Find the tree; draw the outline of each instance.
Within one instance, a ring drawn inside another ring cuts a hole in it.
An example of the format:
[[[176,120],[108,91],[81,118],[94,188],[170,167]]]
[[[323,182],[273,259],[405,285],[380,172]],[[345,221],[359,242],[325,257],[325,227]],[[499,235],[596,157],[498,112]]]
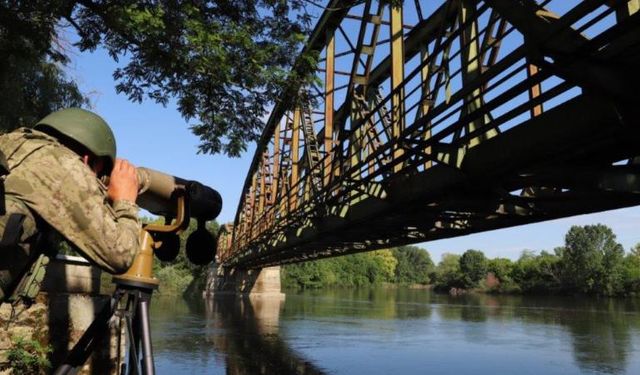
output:
[[[397,261],[394,278],[397,283],[412,283],[427,284],[431,281],[430,276],[434,269],[434,265],[428,252],[421,248],[413,246],[402,246],[393,250],[393,254]]]
[[[379,281],[390,282],[394,280],[394,278],[398,261],[394,254],[391,250],[385,249],[371,252],[371,256],[376,265],[377,266],[373,268],[376,270],[376,276],[373,282]]]
[[[179,111],[186,120],[195,121],[190,128],[202,140],[198,151],[206,153],[225,153],[235,157],[246,149],[247,143],[258,139],[264,124],[262,120],[269,105],[279,98],[287,81],[306,81],[310,79],[316,56],[309,54],[298,63],[290,74],[309,28],[310,18],[304,8],[304,0],[277,1],[271,0],[242,1],[238,0],[184,2],[160,0],[139,1],[75,0],[4,1],[0,5],[0,37],[9,40],[18,35],[23,46],[1,52],[1,67],[24,52],[34,50],[37,57],[46,56],[54,62],[67,61],[65,50],[56,47],[61,28],[70,28],[80,37],[76,45],[82,51],[92,51],[99,47],[104,48],[114,60],[124,62],[113,74],[117,82],[116,90],[128,96],[131,101],[140,102],[146,98],[165,105],[171,100],[176,100]]]
[[[35,1],[20,1],[8,3],[4,2],[0,3],[0,131],[6,132],[21,126],[31,126],[49,113],[64,107],[77,106],[86,106],[89,102],[80,92],[75,83],[64,74],[63,65],[68,61],[62,50],[54,36],[55,30],[55,20],[48,16],[48,12],[44,9],[53,6]]]
[[[462,273],[465,286],[468,287],[475,287],[479,281],[486,276],[487,270],[487,260],[483,252],[476,250],[470,250],[465,251],[460,259],[460,269]]]
[[[560,264],[561,258],[557,255],[542,251],[538,256],[530,251],[524,251],[519,259],[514,265],[511,276],[522,292],[529,293],[542,293],[557,292],[561,287]]]
[[[510,259],[504,258],[495,258],[487,261],[487,272],[491,272],[502,282],[506,281],[511,279],[511,274],[514,267],[514,263]]]
[[[341,286],[356,287],[392,281],[397,262],[390,250],[380,250],[365,253],[361,253],[293,264],[287,264],[282,269],[282,283],[285,288],[311,289],[332,286]]]
[[[464,285],[463,276],[460,267],[460,256],[455,254],[444,253],[441,260],[438,264],[435,272],[436,278],[436,289],[445,289],[453,287],[463,287]]]
[[[622,246],[615,241],[616,237],[610,228],[601,224],[582,226],[572,226],[565,237],[565,245],[562,257],[563,278],[569,288],[582,293],[594,293],[610,295],[621,292],[623,283],[623,265],[624,251]]]
[[[637,243],[636,245],[631,248],[630,253],[632,256],[636,256],[636,257],[640,258],[640,243]]]
[[[302,289],[316,289],[327,285],[327,277],[330,272],[326,261],[312,261],[285,265],[282,269],[282,282],[285,287],[290,287]]]
[[[630,293],[636,293],[640,291],[640,256],[636,253],[631,253],[626,255],[623,261],[624,283],[624,288],[625,292]]]

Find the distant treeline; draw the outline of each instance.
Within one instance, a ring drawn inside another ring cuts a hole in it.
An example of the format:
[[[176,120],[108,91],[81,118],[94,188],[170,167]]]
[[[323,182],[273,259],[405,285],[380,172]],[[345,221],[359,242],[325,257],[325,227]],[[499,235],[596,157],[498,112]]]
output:
[[[553,252],[543,251],[538,254],[524,250],[517,261],[504,258],[488,259],[480,250],[468,250],[461,255],[444,254],[437,267],[432,261],[427,251],[413,246],[408,246],[284,266],[282,282],[285,287],[314,288],[333,286],[361,286],[385,282],[409,284],[432,284],[436,290],[449,291],[453,288],[502,293],[535,293],[617,295],[628,295],[640,292],[640,243],[626,254],[621,244],[616,242],[616,237],[610,228],[604,225],[573,226],[566,235],[564,246],[555,248]]]
[[[430,276],[435,268],[428,252],[423,249],[413,246],[405,246],[400,248],[381,250],[307,262],[287,265],[282,268],[282,283],[285,288],[294,288],[309,289],[336,286],[362,286],[387,282],[410,284],[430,284]]]

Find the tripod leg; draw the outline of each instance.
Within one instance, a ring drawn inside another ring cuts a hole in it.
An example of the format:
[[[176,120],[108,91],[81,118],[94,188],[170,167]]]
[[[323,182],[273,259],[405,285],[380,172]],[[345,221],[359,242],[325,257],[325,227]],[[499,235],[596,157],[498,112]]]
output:
[[[68,355],[63,364],[55,370],[54,375],[60,375],[75,374],[84,364],[93,351],[100,338],[99,333],[104,332],[107,328],[111,317],[122,295],[116,291],[113,296],[110,302],[105,305]]]
[[[140,335],[138,307],[139,305],[139,297],[136,293],[130,295],[128,310],[130,313],[126,319],[129,342],[129,355],[128,368],[129,368],[128,375],[136,375],[140,374],[139,369],[139,357]]]
[[[146,294],[139,301],[139,308],[138,315],[140,328],[143,357],[142,367],[143,367],[143,375],[154,375],[155,371],[152,348],[149,319],[149,301],[151,294]]]

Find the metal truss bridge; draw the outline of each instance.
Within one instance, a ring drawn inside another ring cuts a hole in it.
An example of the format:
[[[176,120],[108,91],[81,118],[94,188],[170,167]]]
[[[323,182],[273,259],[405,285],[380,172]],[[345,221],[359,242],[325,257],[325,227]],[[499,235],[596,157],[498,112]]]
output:
[[[234,224],[225,226],[219,240],[218,258],[223,265],[245,268],[256,268],[463,235],[471,233],[640,204],[640,36],[640,0],[454,0],[358,1],[330,0],[304,48],[319,53],[317,71],[318,84],[307,88],[292,84],[275,106],[257,148],[246,181]]]

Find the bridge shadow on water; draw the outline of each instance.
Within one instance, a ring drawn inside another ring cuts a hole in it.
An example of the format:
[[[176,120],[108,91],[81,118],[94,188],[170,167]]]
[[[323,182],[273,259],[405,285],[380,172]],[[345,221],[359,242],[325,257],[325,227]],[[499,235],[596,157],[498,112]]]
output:
[[[235,297],[218,297],[205,300],[205,310],[207,321],[212,327],[229,331],[224,335],[215,334],[216,330],[206,330],[211,334],[206,340],[211,340],[216,350],[226,353],[227,374],[231,375],[256,374],[283,374],[320,375],[325,373],[292,349],[278,334],[280,313],[284,301],[276,298],[270,299],[239,299]]]
[[[234,296],[222,296],[202,300],[198,298],[178,302],[174,299],[158,298],[152,309],[152,324],[154,349],[161,359],[167,353],[175,359],[183,355],[188,357],[187,362],[198,362],[198,367],[208,373],[223,373],[229,375],[274,374],[289,375],[324,375],[324,371],[313,364],[289,346],[279,335],[279,322],[284,303],[283,298],[261,299],[238,298]],[[195,373],[192,366],[187,373]]]

